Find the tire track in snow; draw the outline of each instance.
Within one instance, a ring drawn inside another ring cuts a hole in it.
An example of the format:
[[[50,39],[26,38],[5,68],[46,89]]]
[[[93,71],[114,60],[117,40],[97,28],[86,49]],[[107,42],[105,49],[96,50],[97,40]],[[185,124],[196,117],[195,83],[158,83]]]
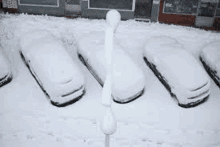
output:
[[[129,142],[125,143],[124,140],[136,140],[135,144],[130,146],[141,146],[143,143],[145,147],[147,145],[145,144],[152,145],[164,146],[168,146],[172,147],[172,146],[195,147],[198,142],[197,141],[199,140],[192,140],[194,139],[184,141],[183,137],[184,138],[187,136],[193,136],[193,138],[201,137],[205,139],[206,138],[212,137],[219,138],[220,136],[220,131],[218,130],[197,130],[177,129],[173,129],[175,130],[169,129],[162,129],[158,127],[157,128],[157,124],[152,122],[152,123],[147,122],[141,123],[129,122],[118,122],[121,123],[120,128],[119,128],[121,132],[126,132],[119,135],[120,136],[125,136],[124,138],[119,137],[117,136],[116,138],[117,142],[122,146],[126,144],[128,145],[130,144]],[[214,140],[214,143],[210,142],[208,146],[212,146],[212,144],[214,144],[219,145],[218,140]],[[134,132],[134,130],[140,134],[134,134],[129,137],[126,134]],[[178,139],[173,140],[171,139],[174,135],[180,137],[179,141]],[[130,131],[125,131],[126,129],[130,129]],[[163,136],[164,137],[167,136],[164,140]],[[166,139],[169,138],[171,138],[170,139]],[[116,134],[117,135],[117,131]]]
[[[34,124],[34,122],[38,120],[41,123],[45,124],[45,128],[40,128],[34,129],[33,133],[24,128],[20,130],[15,130],[15,128],[9,129],[10,131],[0,127],[0,140],[14,140],[12,139],[39,141],[43,138],[50,141],[63,142],[78,142],[83,143],[90,146],[96,145],[98,146],[102,144],[104,140],[103,136],[100,132],[96,131],[97,125],[98,124],[95,119],[79,117],[59,116],[52,119],[52,120],[48,117],[42,114],[37,117],[28,115],[19,117],[17,116],[12,116],[13,120],[20,121],[28,121],[32,120]],[[166,136],[170,137],[175,136],[182,136],[192,135],[196,137],[201,136],[211,137],[213,136],[220,136],[220,130],[181,130],[163,129],[159,128],[155,122],[146,122],[122,121],[118,121],[118,130],[114,136],[114,143],[118,146],[123,147],[127,146],[131,147],[142,146],[156,146],[167,147],[165,146],[174,147],[187,147],[187,146],[191,147],[195,147],[195,141],[189,140],[185,142],[179,142],[178,140],[174,140],[170,141],[166,139],[162,139],[159,137],[155,137],[161,135],[162,137]],[[68,126],[64,129],[63,129],[61,134],[59,134],[59,130],[54,130],[52,125],[56,118],[58,123],[53,124],[56,125],[61,122]],[[78,132],[74,132],[74,128],[86,128],[86,126],[90,128],[93,127],[93,132],[88,135]],[[209,145],[215,147],[220,145],[220,144],[217,140],[214,142],[210,142]],[[133,134],[129,135],[128,133],[133,133],[135,129],[139,134]],[[73,129],[69,132],[65,132],[65,129],[69,129],[67,128]],[[4,131],[10,133],[4,133]],[[37,126],[42,126],[41,124]]]

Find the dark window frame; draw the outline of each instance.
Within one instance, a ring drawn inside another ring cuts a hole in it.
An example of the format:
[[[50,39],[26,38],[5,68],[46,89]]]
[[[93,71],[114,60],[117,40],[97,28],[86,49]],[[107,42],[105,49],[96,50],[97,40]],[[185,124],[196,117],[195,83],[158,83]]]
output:
[[[216,17],[220,18],[220,0],[218,2],[218,3],[215,14],[215,18]]]
[[[195,15],[197,14],[197,10],[199,5],[199,0],[194,0],[195,5],[191,3],[192,5],[191,9],[195,8],[194,9],[194,13],[193,11],[191,12],[186,12],[185,10],[185,13],[183,9],[182,12],[177,12],[179,7],[181,10],[181,2],[180,2],[181,0],[177,1],[178,0],[174,1],[176,0],[164,0],[163,5],[163,13],[165,14],[169,14],[184,15]],[[172,12],[167,12],[166,9],[166,5],[169,5],[167,4],[172,4],[169,6],[167,7],[172,7],[171,5],[174,4],[175,4],[174,8],[176,9]],[[182,5],[183,6],[184,6],[184,2],[183,1],[185,1],[186,4],[188,2],[186,1],[191,1],[193,0],[182,0]],[[170,2],[168,1],[172,1],[171,3],[167,3],[167,1]],[[178,7],[175,6],[180,6]],[[190,8],[189,6],[188,8]]]
[[[131,6],[131,7],[129,6],[129,8],[123,8],[125,7],[123,3],[122,2],[121,7],[115,7],[117,8],[113,7],[113,6],[115,2],[120,3],[120,1],[116,0],[115,1],[109,0],[104,0],[108,2],[107,5],[110,5],[106,7],[104,6],[105,7],[101,6],[93,6],[91,5],[91,1],[100,1],[100,3],[104,3],[103,0],[88,0],[88,8],[90,9],[94,9],[107,10],[114,9],[122,11],[134,11],[135,4],[135,0],[128,0],[131,2],[129,3]],[[127,0],[121,0],[124,2]],[[110,2],[111,4],[108,3]]]

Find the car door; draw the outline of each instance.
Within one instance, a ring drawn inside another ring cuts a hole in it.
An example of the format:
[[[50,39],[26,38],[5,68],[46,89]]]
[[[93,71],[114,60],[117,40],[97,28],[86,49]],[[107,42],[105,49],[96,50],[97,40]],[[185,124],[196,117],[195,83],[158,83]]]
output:
[[[65,16],[73,17],[79,15],[81,15],[81,0],[66,0],[65,5]]]

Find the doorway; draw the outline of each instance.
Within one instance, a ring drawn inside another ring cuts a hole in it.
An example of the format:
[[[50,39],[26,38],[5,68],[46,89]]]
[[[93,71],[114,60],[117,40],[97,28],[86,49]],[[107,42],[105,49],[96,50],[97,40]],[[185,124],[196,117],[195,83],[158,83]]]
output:
[[[134,17],[137,19],[150,19],[151,17],[151,12],[153,0],[136,0],[135,9]]]
[[[201,0],[199,4],[198,11],[197,9],[197,14],[195,24],[195,26],[200,27],[211,27],[214,21],[216,8],[217,6],[218,0]]]
[[[65,0],[65,16],[68,17],[77,17],[81,15],[81,0]]]

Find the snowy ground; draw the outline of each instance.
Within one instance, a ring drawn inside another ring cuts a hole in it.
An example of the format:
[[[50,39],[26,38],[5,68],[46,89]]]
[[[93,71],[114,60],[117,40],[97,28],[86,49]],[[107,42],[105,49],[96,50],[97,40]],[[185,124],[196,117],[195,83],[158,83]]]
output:
[[[0,88],[0,95],[1,99],[0,108],[0,147],[10,147],[14,146],[27,147],[31,146],[36,147],[40,146],[43,147],[49,146],[58,147],[62,146],[99,147],[104,146],[104,136],[99,129],[98,123],[103,114],[101,103],[101,92],[102,88],[76,56],[75,42],[81,37],[95,31],[104,31],[106,25],[104,20],[70,19],[43,16],[21,15],[8,15],[0,14],[0,43],[4,50],[5,54],[9,57],[12,67],[14,76],[12,82]],[[144,62],[142,58],[142,52],[144,41],[153,36],[162,35],[173,37],[181,43],[185,45],[186,49],[194,55],[197,59],[200,52],[200,48],[208,42],[220,40],[220,35],[214,32],[206,31],[188,27],[184,27],[154,23],[147,23],[137,22],[133,21],[122,21],[116,33],[116,37],[118,41],[131,56],[141,67],[145,73],[146,83],[145,94],[138,99],[130,103],[124,105],[113,103],[113,108],[118,124],[117,132],[112,136],[112,144],[116,147],[141,147],[139,146],[159,147],[220,147],[220,90],[212,80],[211,93],[208,101],[194,108],[186,109],[179,107],[176,103],[170,96],[168,92],[158,80]],[[78,62],[86,78],[86,93],[82,99],[74,104],[63,108],[59,108],[52,106],[28,70],[18,54],[19,46],[18,44],[19,38],[27,32],[36,28],[45,29],[49,31],[57,37],[61,39],[74,60]]]

